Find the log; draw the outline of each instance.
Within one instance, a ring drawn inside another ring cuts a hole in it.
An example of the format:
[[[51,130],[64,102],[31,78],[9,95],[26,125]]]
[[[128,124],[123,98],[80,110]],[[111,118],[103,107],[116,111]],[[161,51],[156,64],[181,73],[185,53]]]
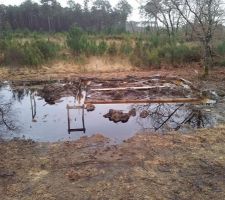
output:
[[[202,101],[202,99],[194,98],[168,98],[166,99],[152,99],[134,100],[125,99],[123,100],[89,100],[85,101],[85,104],[89,104],[87,103],[94,104],[142,104],[159,103],[201,103]]]
[[[115,91],[130,90],[145,90],[157,88],[167,88],[169,87],[168,83],[167,85],[155,86],[148,86],[132,87],[128,87],[112,88],[100,88],[92,89],[89,91]]]

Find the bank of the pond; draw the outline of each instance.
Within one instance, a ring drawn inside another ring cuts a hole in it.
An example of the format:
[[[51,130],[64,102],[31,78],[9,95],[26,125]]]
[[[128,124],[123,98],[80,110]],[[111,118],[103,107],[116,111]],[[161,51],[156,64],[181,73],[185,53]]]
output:
[[[139,134],[119,145],[109,145],[108,139],[100,135],[96,135],[91,137],[84,137],[77,141],[53,143],[35,143],[31,141],[27,141],[15,140],[7,142],[0,141],[0,187],[1,199],[8,200],[14,199],[27,200],[31,199],[36,200],[43,199],[47,200],[76,199],[194,199],[225,199],[225,150],[224,146],[225,140],[225,128],[221,127],[213,129],[204,129],[195,131],[190,134],[185,135],[178,133],[172,133],[164,135],[150,134]]]

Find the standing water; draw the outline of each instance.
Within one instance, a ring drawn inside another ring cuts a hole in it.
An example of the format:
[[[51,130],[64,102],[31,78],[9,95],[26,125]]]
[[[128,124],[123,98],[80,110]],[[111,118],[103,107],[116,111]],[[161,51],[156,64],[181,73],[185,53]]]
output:
[[[11,103],[10,113],[8,117],[13,122],[16,129],[12,131],[8,131],[2,127],[1,133],[2,137],[9,139],[13,137],[24,138],[44,142],[51,142],[71,140],[75,140],[85,135],[88,136],[99,133],[107,137],[116,142],[120,142],[131,137],[139,132],[155,132],[164,133],[173,130],[180,130],[184,132],[189,131],[195,128],[211,127],[216,123],[216,119],[209,113],[208,109],[200,105],[180,104],[151,104],[147,105],[121,104],[96,105],[95,110],[91,112],[84,111],[84,123],[86,130],[85,132],[68,132],[67,104],[72,105],[74,104],[74,97],[63,97],[53,105],[48,104],[39,96],[36,93],[29,90],[13,91],[9,85],[5,85],[0,88],[1,103]],[[136,115],[129,118],[128,122],[124,123],[121,122],[115,123],[104,117],[105,114],[108,113],[109,109],[119,110],[127,113],[132,109],[136,109]],[[70,110],[70,118],[71,128],[77,129],[82,127],[82,109]],[[146,116],[142,116],[144,112]]]

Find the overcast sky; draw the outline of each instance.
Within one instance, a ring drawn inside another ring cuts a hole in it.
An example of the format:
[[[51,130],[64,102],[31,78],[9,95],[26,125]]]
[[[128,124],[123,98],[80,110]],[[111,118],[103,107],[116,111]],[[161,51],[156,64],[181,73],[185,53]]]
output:
[[[140,1],[142,0],[127,0],[129,3],[133,8],[133,12],[129,18],[128,20],[140,21],[141,19],[140,14],[139,16],[139,11],[138,7],[140,6]],[[23,2],[25,1],[23,0],[0,0],[0,4],[11,5],[19,5]],[[65,7],[67,4],[67,0],[57,0],[61,5],[61,6]],[[118,2],[120,0],[109,0],[112,6],[115,6]],[[83,4],[83,0],[75,0],[75,2],[80,2],[78,3]],[[40,2],[40,0],[31,0],[35,2]],[[92,1],[94,0],[90,0]]]

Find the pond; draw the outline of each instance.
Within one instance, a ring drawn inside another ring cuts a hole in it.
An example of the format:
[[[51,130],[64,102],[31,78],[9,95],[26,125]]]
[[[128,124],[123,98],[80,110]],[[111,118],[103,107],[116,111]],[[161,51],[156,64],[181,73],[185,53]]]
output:
[[[14,91],[9,84],[5,84],[0,88],[1,103],[10,103],[10,111],[7,116],[15,128],[10,131],[2,127],[1,132],[2,137],[8,139],[15,137],[22,138],[31,139],[35,141],[46,142],[51,142],[73,140],[79,139],[82,136],[90,136],[94,134],[102,134],[111,139],[114,143],[119,143],[131,137],[137,133],[152,133],[156,132],[161,133],[165,133],[172,130],[179,130],[185,133],[191,131],[196,128],[213,127],[218,121],[211,111],[211,106],[209,105],[184,104],[180,103],[166,104],[119,104],[95,105],[95,110],[91,112],[84,111],[84,113],[79,109],[70,110],[70,127],[76,129],[85,127],[85,131],[68,132],[68,126],[67,105],[73,105],[75,101],[73,97],[64,97],[59,100],[53,105],[49,105],[34,91],[22,89],[18,91]],[[128,122],[124,123],[121,122],[115,123],[104,117],[105,114],[108,113],[109,109],[119,110],[128,113],[131,109],[135,109],[136,115],[129,118]],[[143,111],[148,114],[144,118],[140,116]]]

